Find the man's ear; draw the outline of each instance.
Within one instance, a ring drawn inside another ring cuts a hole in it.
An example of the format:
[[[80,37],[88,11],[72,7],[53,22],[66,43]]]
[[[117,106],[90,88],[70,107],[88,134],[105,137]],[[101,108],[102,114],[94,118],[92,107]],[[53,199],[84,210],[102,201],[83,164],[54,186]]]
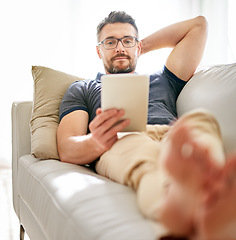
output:
[[[100,47],[98,46],[96,46],[96,50],[99,58],[101,59]]]
[[[140,57],[142,50],[141,52],[142,48],[142,42],[140,41],[137,42],[138,46],[138,57]]]
[[[141,55],[142,53],[142,45],[141,41],[138,41],[137,43],[137,47],[135,51],[135,55],[138,59]]]

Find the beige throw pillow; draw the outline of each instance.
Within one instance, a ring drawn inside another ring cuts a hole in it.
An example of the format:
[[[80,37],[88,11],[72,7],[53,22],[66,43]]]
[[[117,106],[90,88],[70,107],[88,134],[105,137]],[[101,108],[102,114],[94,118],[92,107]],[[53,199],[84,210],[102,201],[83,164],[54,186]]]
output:
[[[36,158],[45,159],[59,159],[57,148],[56,135],[57,129],[59,122],[59,106],[63,96],[65,92],[71,83],[83,79],[78,77],[74,76],[58,71],[48,68],[40,66],[32,66],[32,74],[34,82],[34,94],[32,114],[30,122],[31,134],[31,152]]]

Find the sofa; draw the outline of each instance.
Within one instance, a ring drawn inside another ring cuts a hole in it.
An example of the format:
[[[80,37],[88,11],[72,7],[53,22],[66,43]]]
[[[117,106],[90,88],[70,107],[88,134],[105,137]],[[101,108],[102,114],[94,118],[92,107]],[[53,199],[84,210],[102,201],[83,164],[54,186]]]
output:
[[[26,231],[30,239],[35,240],[129,240],[155,240],[168,235],[167,229],[159,223],[155,223],[143,217],[139,211],[136,201],[135,192],[130,188],[112,181],[97,174],[87,166],[81,166],[60,162],[56,146],[56,131],[58,124],[58,110],[61,99],[68,86],[74,81],[78,81],[82,79],[53,69],[39,66],[33,66],[32,71],[34,83],[34,95],[32,101],[14,102],[12,106],[12,171],[13,193],[13,205],[21,227],[20,239],[24,239],[24,231]],[[179,116],[192,109],[203,108],[214,114],[220,125],[226,154],[236,150],[236,64],[223,64],[204,67],[196,72],[181,92],[177,101],[177,111]]]

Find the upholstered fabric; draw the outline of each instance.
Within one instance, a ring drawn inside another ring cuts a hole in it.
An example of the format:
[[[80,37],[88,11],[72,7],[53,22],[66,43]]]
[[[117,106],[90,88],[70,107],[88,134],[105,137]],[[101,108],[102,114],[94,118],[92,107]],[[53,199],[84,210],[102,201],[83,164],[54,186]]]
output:
[[[59,159],[56,142],[56,133],[59,121],[59,106],[62,98],[66,90],[72,82],[77,81],[83,79],[78,77],[74,76],[58,71],[48,68],[40,66],[32,66],[32,74],[34,82],[34,94],[32,114],[30,122],[31,132],[31,152],[35,157],[43,159]]]
[[[129,239],[152,240],[156,239],[156,232],[152,223],[144,218],[139,211],[137,206],[135,194],[131,188],[121,185],[103,177],[99,176],[87,168],[54,160],[48,160],[44,161],[36,159],[29,154],[19,159],[19,166],[18,177],[20,180],[20,185],[18,185],[18,192],[22,199],[35,217],[37,222],[45,239],[58,240],[62,240],[69,239],[73,240],[78,239],[84,240],[91,239],[102,240]],[[28,216],[24,216],[25,212],[20,211],[20,215],[30,236],[34,236],[34,228],[39,227],[33,225],[25,220]],[[159,226],[159,234],[166,232]]]
[[[177,111],[179,116],[188,111],[193,109],[202,108],[207,110],[211,112],[216,118],[220,126],[222,134],[224,145],[225,150],[228,155],[231,151],[236,151],[236,126],[235,128],[236,120],[236,63],[232,64],[224,65],[217,65],[213,66],[205,67],[198,71],[186,85],[180,94],[177,103]]]

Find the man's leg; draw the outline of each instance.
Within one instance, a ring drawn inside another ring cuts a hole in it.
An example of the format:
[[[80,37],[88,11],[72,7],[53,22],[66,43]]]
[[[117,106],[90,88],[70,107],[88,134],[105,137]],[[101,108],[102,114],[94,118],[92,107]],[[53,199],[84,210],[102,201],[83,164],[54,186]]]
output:
[[[172,128],[171,133],[161,142],[157,142],[162,138],[152,140],[155,134],[149,134],[151,138],[141,134],[131,134],[122,138],[107,152],[102,156],[96,167],[98,173],[120,183],[133,187],[137,192],[138,203],[141,211],[146,217],[156,220],[161,220],[175,233],[179,235],[188,234],[192,229],[193,208],[196,203],[196,198],[192,197],[195,191],[191,189],[191,184],[186,188],[185,184],[181,184],[187,181],[189,176],[196,176],[191,174],[182,179],[178,177],[178,173],[184,169],[189,173],[198,166],[199,170],[193,183],[202,178],[209,175],[207,171],[202,174],[201,166],[211,168],[217,172],[218,166],[224,164],[224,156],[221,139],[218,126],[214,118],[207,113],[191,113],[178,120],[179,124],[175,124]],[[187,169],[182,160],[182,153],[190,159],[190,163]],[[193,151],[191,150],[192,136],[194,136],[194,158],[192,155]],[[197,159],[202,159],[203,165],[197,165]],[[181,126],[184,122],[188,127],[181,130]],[[160,153],[164,164],[159,164]],[[163,167],[168,170],[168,175],[163,171]],[[179,136],[183,136],[179,145]],[[181,146],[172,149],[172,145]],[[198,189],[200,185],[196,184],[195,188]],[[184,129],[186,130],[186,134],[182,134]],[[166,132],[167,130],[156,132]],[[191,137],[188,133],[191,132]]]
[[[113,145],[111,149],[104,154],[102,156],[96,165],[96,170],[99,174],[107,177],[115,181],[129,186],[137,191],[137,199],[139,208],[144,215],[150,219],[156,219],[155,211],[153,211],[153,207],[156,206],[157,199],[158,199],[163,195],[163,191],[166,180],[165,176],[161,172],[158,160],[159,158],[161,144],[160,142],[165,134],[167,133],[170,127],[165,125],[160,126],[156,125],[154,126],[147,126],[147,133],[134,133],[128,134],[122,137]]]
[[[131,187],[136,190],[139,183],[140,179],[146,172],[156,168],[157,164],[156,158],[157,160],[159,153],[159,148],[158,144],[150,138],[144,134],[140,133],[130,133],[122,135],[119,139],[112,147],[112,148],[103,154],[100,159],[96,164],[96,171],[101,175],[109,178],[113,180],[122,184],[127,185]]]
[[[160,160],[170,177],[170,184],[163,201],[163,203],[159,212],[161,221],[173,231],[176,235],[183,235],[190,234],[194,229],[195,210],[209,191],[208,186],[210,186],[212,181],[217,178],[220,173],[220,169],[224,164],[225,160],[221,137],[218,125],[215,119],[209,114],[205,112],[192,112],[179,119],[173,126],[164,142],[160,158]]]

